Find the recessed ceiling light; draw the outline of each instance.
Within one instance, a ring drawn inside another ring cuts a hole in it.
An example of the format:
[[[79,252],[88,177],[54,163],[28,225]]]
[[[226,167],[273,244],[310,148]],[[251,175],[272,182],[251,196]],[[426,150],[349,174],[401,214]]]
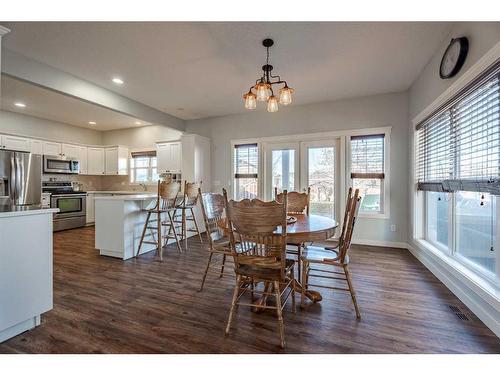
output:
[[[88,124],[92,126],[96,125],[96,122],[92,121],[89,121]]]
[[[135,124],[138,125],[142,125],[142,123],[140,121],[136,121]]]
[[[114,77],[112,80],[115,84],[122,85],[124,82],[121,78],[117,77]]]
[[[26,106],[27,105],[21,102],[15,102],[14,105],[21,108],[25,108]]]

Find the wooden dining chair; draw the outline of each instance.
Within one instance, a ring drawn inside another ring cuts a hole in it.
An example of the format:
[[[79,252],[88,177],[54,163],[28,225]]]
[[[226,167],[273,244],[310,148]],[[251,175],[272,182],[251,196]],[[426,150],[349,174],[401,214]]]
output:
[[[298,192],[287,192],[287,214],[292,216],[295,214],[305,214],[309,215],[310,207],[310,187],[308,187],[306,192],[302,193]],[[290,241],[286,244],[293,247],[291,248],[287,248],[287,253],[297,257],[296,259],[298,267],[297,271],[298,275],[298,280],[301,281],[301,255],[304,244],[300,243],[290,242]],[[275,187],[275,197],[276,201],[281,202],[283,199],[283,192],[279,193],[277,187]]]
[[[183,198],[180,204],[177,205],[174,215],[174,221],[181,230],[181,239],[184,243],[184,246],[187,251],[187,232],[193,232],[197,234],[201,243],[203,241],[193,209],[196,207],[199,197],[199,189],[201,189],[202,182],[189,182],[185,181],[184,187]],[[188,227],[188,222],[192,222],[194,225],[194,229]],[[180,212],[180,220],[179,217],[179,210]]]
[[[180,182],[162,181],[158,180],[157,199],[154,208],[146,209],[147,214],[136,256],[140,254],[141,247],[144,243],[149,244],[153,244],[157,246],[157,253],[162,261],[162,247],[167,244],[169,239],[174,239],[178,248],[179,252],[182,252],[178,238],[174,221],[174,214],[177,204],[178,196],[180,192]],[[169,230],[166,235],[162,234],[162,227]],[[166,214],[167,220],[162,220],[162,214]],[[152,237],[153,241],[145,240],[146,237]]]
[[[314,242],[314,245],[318,246],[323,247],[328,250],[335,250],[340,246],[340,242],[344,237],[347,225],[347,221],[349,217],[351,204],[352,204],[353,194],[353,189],[354,188],[350,187],[347,195],[344,215],[343,219],[343,223],[339,237],[335,238],[329,239],[323,242]]]
[[[206,229],[206,233],[209,245],[209,255],[208,260],[202,280],[200,290],[202,292],[208,272],[211,266],[218,265],[218,259],[213,259],[219,257],[220,257],[221,265],[219,277],[223,277],[225,263],[227,257],[231,257],[230,243],[229,238],[224,232],[219,223],[224,218],[225,201],[223,195],[214,193],[202,193],[200,188],[199,190],[200,202]]]
[[[316,246],[308,246],[304,251],[302,256],[303,272],[301,299],[301,307],[304,307],[304,301],[306,290],[311,286],[336,290],[341,290],[350,292],[357,319],[361,318],[351,277],[349,271],[349,259],[348,252],[350,248],[353,231],[359,209],[361,198],[359,195],[359,189],[356,189],[350,201],[350,206],[345,208],[348,213],[345,230],[343,230],[343,235],[340,239],[338,248],[334,249],[328,249]],[[323,279],[330,279],[346,281],[348,289],[334,286],[329,286],[309,283],[310,277],[317,277]],[[330,270],[322,268],[312,268],[312,265],[332,266],[335,270]],[[336,271],[339,267],[342,271]]]
[[[287,194],[283,195],[282,203],[276,202],[264,202],[257,199],[237,201],[232,200],[228,201],[226,189],[223,193],[225,199],[227,219],[232,253],[235,265],[236,281],[226,331],[228,335],[234,313],[238,305],[249,306],[258,309],[276,309],[279,323],[281,348],[285,346],[283,315],[283,308],[291,294],[292,297],[292,311],[295,312],[295,294],[294,261],[286,258],[286,229],[287,225],[286,216]],[[244,303],[239,300],[249,290],[251,294],[251,303]],[[276,304],[272,306],[267,304],[268,296],[274,296]],[[265,288],[261,291],[256,291],[253,285],[263,283]],[[254,292],[262,296],[259,302],[255,303],[253,298]],[[280,231],[276,232],[279,227]]]

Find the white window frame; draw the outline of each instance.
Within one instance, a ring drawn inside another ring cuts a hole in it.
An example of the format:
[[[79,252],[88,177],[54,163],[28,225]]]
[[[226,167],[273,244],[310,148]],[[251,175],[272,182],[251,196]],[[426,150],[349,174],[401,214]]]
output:
[[[352,158],[351,149],[351,136],[373,135],[378,134],[384,134],[384,179],[381,179],[381,211],[372,213],[359,211],[358,216],[363,218],[384,219],[390,219],[390,142],[391,129],[387,128],[382,132],[378,132],[374,130],[370,129],[355,132],[349,135],[346,140],[346,178],[349,186],[353,186],[353,182],[351,178],[351,162]]]
[[[148,152],[152,151],[156,152],[156,150],[152,150],[149,149],[145,150],[134,150],[130,152],[129,159],[130,159],[129,164],[129,181],[130,185],[134,185],[138,186],[142,184],[145,185],[155,185],[157,184],[157,180],[153,180],[152,177],[152,169],[153,169],[152,165],[151,160],[154,157],[150,157],[150,161],[148,169],[148,181],[144,182],[139,182],[135,181],[135,163],[132,163],[133,157],[132,158],[132,153],[137,152]],[[157,156],[155,156],[155,157],[158,163],[158,161]],[[132,167],[132,164],[134,164],[134,167]]]
[[[257,144],[258,154],[258,160],[257,183],[257,197],[262,200],[263,192],[263,174],[264,168],[263,164],[262,151],[263,150],[262,143],[256,139],[249,139],[247,140],[231,140],[231,148],[230,152],[231,158],[231,171],[230,178],[228,181],[228,196],[234,197],[232,199],[237,199],[236,192],[235,163],[235,155],[234,150],[236,145],[253,144]]]
[[[410,177],[412,184],[411,212],[412,226],[412,241],[420,250],[424,250],[441,260],[461,277],[469,287],[478,287],[483,291],[498,293],[495,289],[500,287],[500,219],[500,196],[496,196],[496,215],[497,215],[495,248],[496,252],[496,275],[478,266],[456,254],[455,237],[455,194],[451,193],[450,208],[449,231],[451,238],[449,252],[443,251],[427,239],[426,230],[427,226],[426,219],[426,211],[425,192],[417,190],[417,179],[415,171],[416,165],[416,149],[418,141],[416,126],[423,121],[436,110],[462,90],[492,64],[500,58],[500,41],[462,75],[433,102],[415,117],[412,121],[413,146],[411,150],[411,158]]]
[[[235,139],[230,141],[231,169],[230,179],[228,182],[230,189],[230,196],[235,197],[234,160],[234,146],[240,144],[257,143],[259,152],[258,189],[258,197],[264,200],[264,173],[265,169],[263,152],[265,151],[265,144],[270,143],[285,143],[329,140],[337,138],[340,139],[340,189],[339,193],[342,199],[340,199],[340,218],[344,214],[345,206],[345,196],[348,189],[352,182],[350,178],[350,137],[356,135],[363,135],[384,134],[384,165],[385,173],[383,193],[383,213],[361,214],[358,217],[374,219],[390,219],[390,177],[391,173],[390,162],[390,146],[391,142],[390,138],[392,127],[388,126],[386,127],[368,128],[352,130],[345,130],[326,132],[311,133],[281,136],[276,136],[257,138]]]

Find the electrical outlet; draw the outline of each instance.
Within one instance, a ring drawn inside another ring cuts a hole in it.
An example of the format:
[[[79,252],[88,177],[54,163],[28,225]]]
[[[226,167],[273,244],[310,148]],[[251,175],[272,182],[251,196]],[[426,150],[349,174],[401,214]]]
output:
[[[394,224],[390,226],[390,228],[391,232],[396,232],[396,224],[395,226]]]

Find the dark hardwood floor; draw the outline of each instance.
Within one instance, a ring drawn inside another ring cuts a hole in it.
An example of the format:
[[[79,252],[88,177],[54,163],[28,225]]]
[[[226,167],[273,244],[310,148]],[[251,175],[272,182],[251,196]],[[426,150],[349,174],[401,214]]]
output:
[[[362,321],[356,321],[349,294],[323,290],[323,301],[291,314],[290,300],[284,315],[287,349],[280,349],[277,320],[272,312],[254,313],[243,307],[238,310],[230,336],[223,335],[234,281],[230,269],[222,280],[214,273],[209,274],[204,292],[198,291],[207,256],[206,247],[193,238],[187,253],[179,254],[174,245],[165,248],[164,261],[160,262],[152,253],[127,261],[99,256],[94,247],[94,229],[90,227],[57,233],[54,237],[54,309],[43,315],[41,326],[0,344],[0,353],[477,353],[500,352],[500,340],[471,313],[451,292],[406,250],[359,246],[354,246],[351,255],[351,271],[362,315]],[[460,319],[448,305],[459,307],[471,320],[465,321]]]

